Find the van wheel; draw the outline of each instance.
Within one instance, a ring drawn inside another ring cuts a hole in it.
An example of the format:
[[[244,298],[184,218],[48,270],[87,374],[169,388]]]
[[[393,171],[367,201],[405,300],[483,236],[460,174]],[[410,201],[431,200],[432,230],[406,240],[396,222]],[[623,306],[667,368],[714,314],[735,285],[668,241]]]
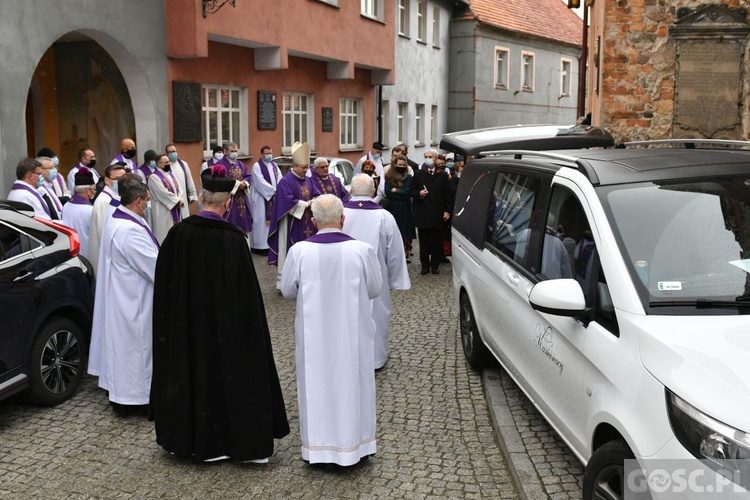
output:
[[[618,439],[607,443],[596,450],[586,466],[583,481],[583,500],[599,499],[614,500],[620,500],[624,498],[625,485],[624,470],[624,460],[636,458],[624,439]]]
[[[490,364],[491,357],[489,352],[480,337],[477,327],[470,301],[466,293],[462,293],[460,299],[460,327],[461,341],[465,357],[470,366],[476,370],[480,370]]]
[[[28,396],[32,403],[42,406],[54,406],[68,399],[76,390],[83,376],[86,365],[86,353],[84,336],[79,327],[72,321],[66,318],[56,317],[49,320],[43,324],[39,331],[32,347],[28,366],[30,385]]]

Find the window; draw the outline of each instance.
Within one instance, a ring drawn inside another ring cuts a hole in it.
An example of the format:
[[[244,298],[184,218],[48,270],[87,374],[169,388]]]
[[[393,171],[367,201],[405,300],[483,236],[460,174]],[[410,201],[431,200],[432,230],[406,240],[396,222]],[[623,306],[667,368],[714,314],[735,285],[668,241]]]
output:
[[[383,99],[381,108],[382,124],[382,134],[381,141],[386,145],[390,143],[390,134],[389,105],[389,101]]]
[[[534,53],[524,52],[522,54],[522,89],[525,91],[534,91]]]
[[[0,222],[0,262],[8,260],[20,255],[25,254],[36,248],[40,247],[41,243],[11,226]]]
[[[202,90],[202,119],[204,155],[208,156],[212,154],[211,150],[214,145],[223,145],[230,142],[234,142],[238,144],[240,150],[248,150],[243,142],[243,128],[247,122],[247,106],[242,104],[245,99],[245,91],[237,87],[215,86],[203,85]]]
[[[382,21],[383,19],[383,6],[384,0],[361,0],[361,15]]]
[[[561,59],[561,89],[560,96],[570,96],[571,86],[571,72],[572,64],[571,60],[565,59]]]
[[[397,128],[397,141],[404,144],[407,142],[406,137],[406,125],[405,121],[407,117],[407,103],[399,102],[398,105]]]
[[[509,59],[509,49],[501,47],[495,47],[495,87],[499,89],[508,89]]]
[[[312,95],[296,93],[282,93],[282,115],[283,119],[282,142],[282,152],[286,154],[291,153],[291,147],[295,141],[304,142],[309,142],[313,146],[312,105]]]
[[[423,104],[416,104],[415,121],[415,125],[416,129],[415,136],[415,143],[419,146],[424,144],[424,115],[425,109]]]
[[[409,13],[410,0],[399,0],[398,5],[398,34],[407,37],[409,36],[409,22],[410,18]]]
[[[362,135],[362,100],[343,98],[340,101],[340,149],[361,149],[363,144]]]
[[[426,30],[427,26],[426,22],[427,14],[427,0],[417,0],[417,40],[424,43],[426,40]]]
[[[535,200],[541,188],[541,180],[518,174],[502,174],[498,176],[492,198],[491,215],[489,220],[488,237],[489,243],[500,252],[518,262],[523,266],[528,267],[530,261],[527,250],[530,240],[530,223]]]
[[[439,141],[438,132],[438,107],[434,104],[431,108],[431,138],[430,136],[431,145],[437,145]]]
[[[432,24],[433,32],[432,41],[433,47],[440,48],[440,7],[435,6],[433,9],[433,20]]]

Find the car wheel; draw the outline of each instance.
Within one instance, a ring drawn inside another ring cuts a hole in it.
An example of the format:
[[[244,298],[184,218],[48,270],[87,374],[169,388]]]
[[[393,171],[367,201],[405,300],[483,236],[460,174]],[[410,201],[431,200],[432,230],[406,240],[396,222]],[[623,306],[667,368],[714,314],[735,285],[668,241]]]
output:
[[[602,499],[617,500],[624,498],[624,488],[625,484],[624,471],[624,460],[636,458],[624,439],[618,439],[607,443],[596,450],[586,466],[583,481],[583,496],[584,500]]]
[[[84,341],[84,336],[79,326],[69,319],[57,317],[46,321],[39,330],[31,350],[29,362],[29,372],[30,386],[28,396],[31,402],[43,406],[52,406],[61,403],[69,398],[76,390],[86,369],[86,351]]]
[[[460,327],[461,341],[465,358],[472,368],[479,370],[489,365],[491,357],[489,352],[480,337],[469,298],[466,293],[462,293],[460,299]]]

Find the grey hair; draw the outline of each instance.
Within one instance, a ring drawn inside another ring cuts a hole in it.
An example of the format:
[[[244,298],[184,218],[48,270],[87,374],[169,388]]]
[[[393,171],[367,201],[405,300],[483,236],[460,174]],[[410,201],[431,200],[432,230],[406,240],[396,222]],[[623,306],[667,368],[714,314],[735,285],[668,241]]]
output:
[[[231,149],[229,148],[235,147],[239,150],[238,144],[234,142],[228,142],[225,147],[225,151]]]
[[[351,183],[351,196],[365,196],[372,197],[375,192],[374,182],[373,178],[366,174],[361,173],[354,176]]]
[[[427,153],[432,153],[436,159],[438,155],[438,151],[436,149],[432,148],[425,151],[425,155]]]
[[[312,211],[316,224],[319,228],[323,226],[329,226],[338,223],[343,215],[343,203],[338,197],[332,194],[325,194],[314,198],[312,205]]]
[[[133,203],[138,198],[145,199],[148,192],[149,191],[147,185],[143,183],[142,179],[138,174],[130,173],[126,173],[118,179],[118,189],[121,199],[121,204],[127,207]]]
[[[222,206],[231,195],[231,193],[227,192],[215,192],[209,191],[204,189],[202,194],[203,198],[203,204],[207,206]]]
[[[41,165],[44,161],[52,161],[50,157],[44,156],[40,156],[35,158],[37,162],[38,161]]]
[[[317,167],[319,166],[319,163],[321,163],[324,161],[327,163],[329,163],[327,159],[323,157],[317,157],[314,162],[314,166]]]
[[[74,186],[74,193],[76,194],[80,194],[87,190],[88,188],[95,189],[96,187],[95,183],[91,185],[78,185]]]

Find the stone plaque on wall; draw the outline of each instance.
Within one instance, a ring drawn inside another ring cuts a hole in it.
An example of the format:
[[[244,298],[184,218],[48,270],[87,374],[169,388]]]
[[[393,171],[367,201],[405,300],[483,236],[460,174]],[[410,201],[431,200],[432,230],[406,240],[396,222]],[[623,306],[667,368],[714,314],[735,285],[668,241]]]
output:
[[[741,121],[740,110],[742,79],[741,69],[742,47],[739,42],[729,42],[683,41],[678,44],[678,65],[675,84],[675,126],[684,132],[695,131],[706,137],[714,137],[719,131],[724,138],[733,137],[739,138]]]
[[[173,128],[174,134],[173,138],[174,142],[184,143],[199,142],[203,140],[203,136],[201,128],[201,87],[199,83],[183,82],[173,81]]]
[[[673,133],[675,137],[697,137],[729,139],[738,139],[743,136],[742,123],[742,104],[745,99],[744,64],[743,64],[745,45],[750,28],[747,22],[747,11],[743,9],[731,9],[719,4],[714,4],[692,9],[682,8],[678,10],[678,20],[669,32],[676,42],[676,61]]]

